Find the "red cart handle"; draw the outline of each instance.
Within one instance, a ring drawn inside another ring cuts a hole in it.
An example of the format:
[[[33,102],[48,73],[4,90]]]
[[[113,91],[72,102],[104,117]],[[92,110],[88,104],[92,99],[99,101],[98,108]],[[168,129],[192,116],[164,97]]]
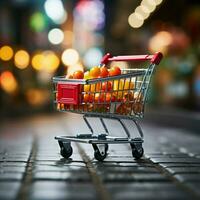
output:
[[[102,57],[101,64],[106,64],[111,61],[145,61],[150,60],[151,63],[158,65],[160,62],[163,56],[161,52],[158,52],[153,55],[139,55],[117,56],[112,57],[110,53],[107,53],[103,58]]]

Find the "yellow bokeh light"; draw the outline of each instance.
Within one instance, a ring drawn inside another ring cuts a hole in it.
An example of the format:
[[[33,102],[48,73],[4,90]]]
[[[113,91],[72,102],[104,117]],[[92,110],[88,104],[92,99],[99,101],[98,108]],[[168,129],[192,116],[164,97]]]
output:
[[[6,61],[10,60],[13,56],[13,49],[9,46],[3,46],[0,50],[0,58],[5,61]]]
[[[138,28],[142,26],[144,22],[144,20],[148,18],[152,12],[156,9],[156,6],[160,4],[164,0],[142,0],[140,5],[135,9],[134,14],[133,12],[130,16],[129,14],[128,21],[129,25],[134,28]]]
[[[135,9],[135,13],[139,14],[143,16],[143,19],[147,19],[149,16],[150,14],[147,9],[146,11],[145,8],[141,6],[139,6]]]
[[[32,64],[33,68],[39,71],[41,70],[46,71],[51,73],[52,72],[53,72],[59,67],[60,61],[57,55],[52,51],[45,51],[42,53],[38,53],[33,56],[32,60]]]
[[[142,22],[144,19],[144,17],[139,13],[134,12],[135,15],[137,19],[141,20]]]
[[[147,11],[148,9],[149,13],[153,12],[156,8],[156,4],[149,4],[149,2],[145,0],[144,0],[141,2],[141,6],[145,7]]]
[[[156,4],[157,5],[161,4],[163,0],[154,0]]]
[[[17,51],[14,57],[14,62],[16,67],[18,67],[20,69],[24,69],[29,65],[30,57],[28,53],[29,52],[27,52],[24,50],[21,50]]]
[[[32,59],[32,63],[31,61],[32,66],[35,70],[39,70],[38,71],[42,69],[44,56],[42,55],[44,54],[38,53],[34,55]]]
[[[151,5],[156,6],[157,5],[155,0],[146,0],[147,3]],[[144,1],[145,0],[143,0],[143,1]]]
[[[35,88],[32,88],[30,89],[25,93],[28,103],[33,106],[39,106],[43,105],[48,102],[49,98],[50,98],[49,91],[47,90],[43,90]]]
[[[74,65],[78,62],[79,58],[79,56],[78,52],[74,49],[68,49],[64,51],[62,55],[62,62],[66,65],[70,65],[68,66],[73,65]]]
[[[149,8],[143,5],[140,5],[141,8],[143,12],[149,15],[150,15],[151,11],[148,9]]]
[[[9,71],[5,71],[1,74],[0,81],[1,85],[0,83],[2,89],[8,93],[12,93],[16,91],[17,87],[17,82],[15,78],[11,72]]]
[[[137,15],[139,14],[133,13],[129,16],[128,21],[129,25],[134,28],[138,28],[142,26],[144,22],[144,20],[140,17],[142,16]]]
[[[60,63],[60,61],[58,57],[54,52],[50,51],[46,51],[42,54],[44,55],[43,65],[43,69],[48,72],[54,72],[58,67]]]

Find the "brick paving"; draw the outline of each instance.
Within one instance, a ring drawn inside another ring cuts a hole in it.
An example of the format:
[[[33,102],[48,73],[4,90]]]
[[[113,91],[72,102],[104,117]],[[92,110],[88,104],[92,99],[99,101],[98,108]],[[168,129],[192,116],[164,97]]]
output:
[[[80,115],[64,114],[66,115],[44,116],[7,123],[2,123],[0,130],[0,199],[36,199],[40,200],[45,199],[106,199],[171,199],[200,199],[200,136],[191,133],[187,131],[176,128],[166,128],[148,123],[142,121],[142,126],[145,136],[144,148],[145,154],[141,160],[135,161],[132,156],[129,145],[122,144],[118,145],[114,144],[109,146],[109,153],[106,159],[102,163],[95,160],[93,154],[93,148],[87,144],[78,144],[72,143],[73,151],[72,157],[68,160],[61,157],[59,153],[59,147],[56,140],[54,140],[54,136],[59,135],[73,135],[79,133],[90,133]],[[117,122],[108,119],[107,124],[111,134],[121,136],[122,130]],[[101,133],[104,131],[97,120],[91,119],[97,133]],[[126,122],[130,129],[134,132],[135,128],[128,122]]]

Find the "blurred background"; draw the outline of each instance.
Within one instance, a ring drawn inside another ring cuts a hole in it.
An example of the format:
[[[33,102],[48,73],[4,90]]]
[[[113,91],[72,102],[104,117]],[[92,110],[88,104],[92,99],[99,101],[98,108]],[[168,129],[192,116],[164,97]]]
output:
[[[155,53],[156,51],[160,51],[164,54],[164,58],[156,71],[153,81],[153,86],[149,94],[150,105],[162,106],[163,105],[179,109],[185,109],[200,112],[200,4],[199,0],[178,0],[174,1],[166,0],[111,0],[107,1],[99,0],[0,0],[0,118],[23,116],[36,113],[53,111],[52,98],[52,87],[51,78],[56,75],[65,75],[79,69],[88,69],[95,65],[98,65],[103,55],[108,52],[114,55],[139,54]]]

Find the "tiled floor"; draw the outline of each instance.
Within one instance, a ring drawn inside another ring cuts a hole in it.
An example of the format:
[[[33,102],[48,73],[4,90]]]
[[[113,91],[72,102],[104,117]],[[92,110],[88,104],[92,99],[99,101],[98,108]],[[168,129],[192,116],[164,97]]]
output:
[[[137,161],[132,157],[129,145],[110,145],[108,157],[102,163],[95,160],[93,155],[94,151],[91,145],[85,144],[77,145],[72,142],[73,154],[71,158],[67,160],[61,157],[59,153],[59,147],[56,140],[54,140],[54,136],[59,135],[72,135],[89,132],[80,115],[66,114],[67,115],[44,116],[2,124],[0,130],[0,199],[57,199],[147,199],[200,199],[200,136],[175,128],[164,128],[144,122],[141,124],[145,135],[144,142],[145,155],[142,159]],[[111,135],[120,136],[124,134],[119,124],[112,120],[108,120],[107,123]],[[92,119],[96,134],[104,132],[98,120]],[[130,122],[126,122],[132,133],[135,133],[135,129]]]

